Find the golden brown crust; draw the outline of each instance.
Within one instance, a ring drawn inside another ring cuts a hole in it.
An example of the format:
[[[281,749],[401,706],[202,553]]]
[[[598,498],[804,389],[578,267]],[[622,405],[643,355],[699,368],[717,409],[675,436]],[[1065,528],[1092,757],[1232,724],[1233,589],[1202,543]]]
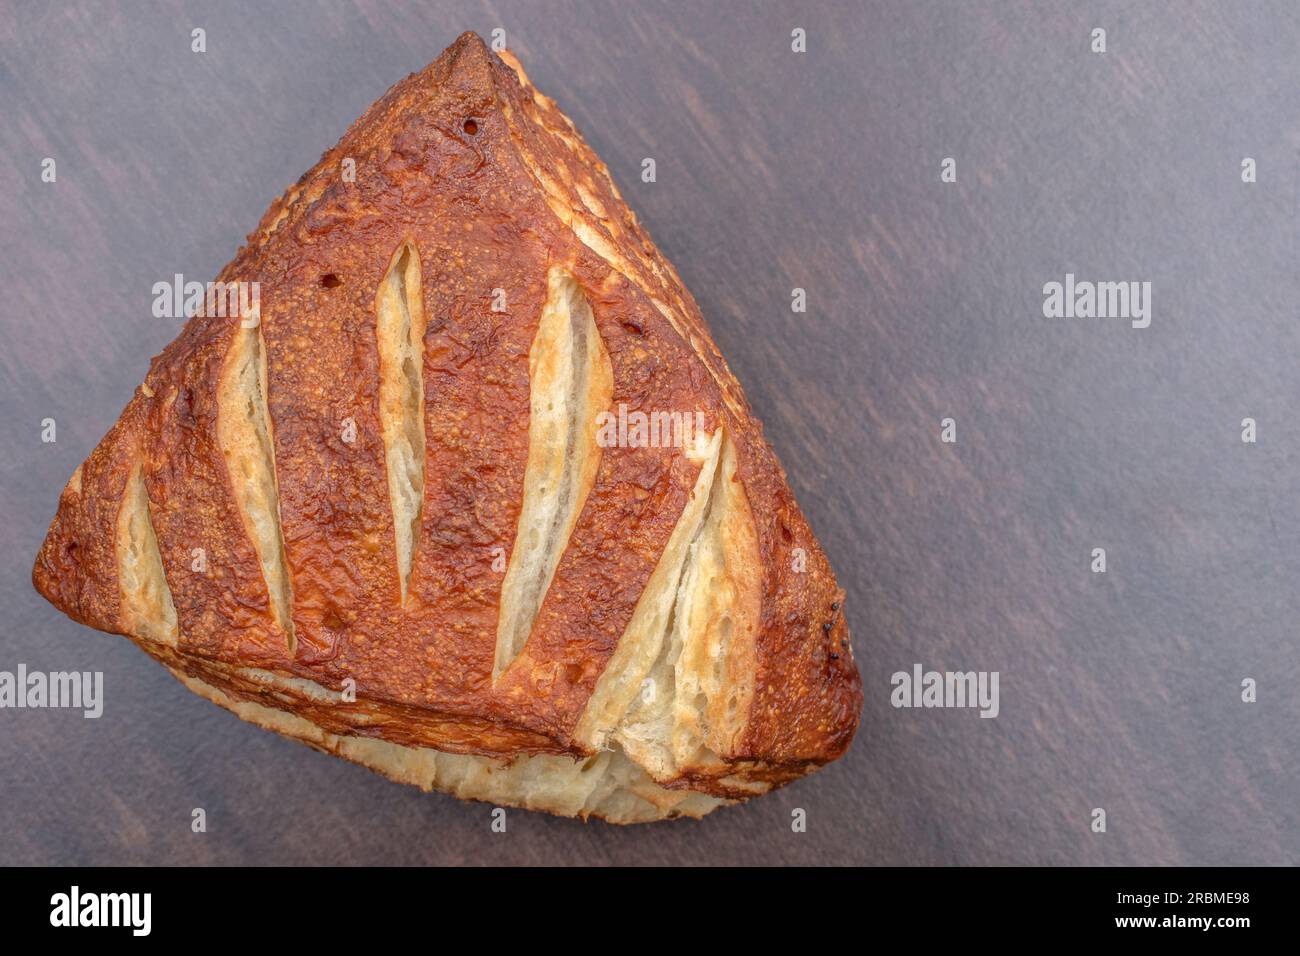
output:
[[[702,413],[707,435],[726,435],[745,506],[745,527],[728,523],[726,561],[747,575],[757,602],[728,667],[749,673],[748,712],[713,743],[726,742],[709,767],[683,767],[662,785],[740,798],[792,779],[842,754],[856,729],[862,692],[834,577],[695,302],[620,197],[605,168],[554,104],[531,87],[513,55],[498,57],[467,33],[427,68],[395,85],[272,207],[218,280],[260,283],[260,336],[267,367],[266,405],[290,598],[290,629],[280,627],[220,436],[232,412],[223,375],[241,333],[238,320],[196,317],[152,365],[146,383],[70,484],[33,571],[36,586],[57,608],[103,631],[126,632],[113,531],[132,468],[142,467],[158,549],[180,628],[176,650],[128,634],[171,667],[236,699],[265,700],[258,671],[336,691],[355,685],[357,702],[283,690],[273,703],[326,731],[467,755],[589,754],[578,725],[690,500],[701,465],[681,448],[605,448],[522,652],[493,682],[503,570],[496,558],[514,548],[529,453],[530,355],[554,267],[574,278],[589,304],[612,375],[612,406]],[[403,604],[382,418],[376,294],[398,250],[406,243],[418,258],[423,309],[424,501]]]

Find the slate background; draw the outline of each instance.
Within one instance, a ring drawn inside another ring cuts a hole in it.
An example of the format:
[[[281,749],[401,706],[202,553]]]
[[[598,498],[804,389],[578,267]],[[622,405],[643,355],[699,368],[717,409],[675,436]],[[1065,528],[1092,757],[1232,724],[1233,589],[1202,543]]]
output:
[[[0,863],[458,863],[1279,864],[1300,862],[1296,592],[1300,547],[1296,230],[1300,201],[1300,7],[1292,3],[893,3],[5,3],[0,6],[0,318],[0,450],[0,668],[103,670],[108,708],[97,722],[66,711],[0,711]],[[867,694],[861,732],[846,759],[774,795],[700,821],[622,829],[512,811],[507,835],[490,834],[487,807],[411,790],[242,723],[190,694],[128,642],[71,624],[30,589],[30,565],[65,479],[107,429],[177,325],[150,317],[151,284],[174,274],[214,277],[270,202],[395,81],[431,60],[463,30],[502,27],[536,83],[573,117],[694,293],[786,466],[794,489],[841,577]],[[892,709],[889,676],[913,665],[1001,672],[1001,715]],[[1151,280],[1154,321],[1143,331],[1119,321],[1044,319],[1041,287],[1069,272],[1090,280]],[[1107,548],[1109,573],[1089,573],[1090,550]],[[658,183],[639,182],[641,157],[657,158]],[[793,286],[808,289],[808,314],[790,312]],[[789,52],[792,27],[808,30],[808,53]],[[207,808],[209,833],[189,832],[194,806]],[[790,833],[791,808],[808,810],[808,833]],[[1108,833],[1089,832],[1091,808],[1107,809]],[[42,157],[58,159],[58,183],[40,182]],[[1094,26],[1108,29],[1108,53],[1089,52]],[[939,443],[939,421],[956,419],[958,443]],[[190,53],[192,27],[207,29],[208,53]],[[1242,678],[1259,681],[1259,702],[1240,702]],[[1242,157],[1257,159],[1258,183],[1240,182]],[[940,183],[940,161],[957,159],[958,183]],[[1240,442],[1245,416],[1259,421],[1258,444]],[[57,444],[39,442],[44,417],[58,420]]]

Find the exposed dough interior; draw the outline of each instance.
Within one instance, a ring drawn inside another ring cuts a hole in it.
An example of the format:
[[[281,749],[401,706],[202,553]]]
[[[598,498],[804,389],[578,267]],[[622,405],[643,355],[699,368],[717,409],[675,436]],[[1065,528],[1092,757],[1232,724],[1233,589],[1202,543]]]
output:
[[[295,644],[291,616],[291,586],[284,551],[270,419],[267,407],[267,366],[265,348],[259,324],[250,328],[241,323],[235,334],[224,365],[218,389],[219,410],[217,420],[218,440],[226,460],[234,498],[260,562],[275,622],[286,635],[290,649]]]
[[[756,545],[752,513],[739,482],[735,480],[736,454],[729,438],[720,427],[692,450],[701,465],[692,494],[637,605],[614,654],[598,682],[574,736],[592,749],[618,747],[656,779],[669,781],[684,772],[722,773],[723,759],[737,751],[752,697],[752,668],[754,637],[761,598],[755,573],[728,565],[728,555],[749,554]]]
[[[378,350],[380,361],[380,413],[390,500],[392,509],[401,599],[405,601],[421,524],[424,489],[425,443],[423,383],[423,339],[425,330],[419,257],[414,245],[408,242],[399,247],[379,288],[376,301]]]
[[[650,629],[643,638],[644,648],[631,666],[637,675],[656,646],[657,654],[641,686],[610,738],[657,778],[668,779],[683,771],[720,767],[723,757],[737,750],[753,693],[752,676],[753,634],[759,609],[758,577],[728,566],[728,554],[751,553],[744,545],[755,536],[751,512],[739,483],[733,479],[736,467],[735,446],[723,435],[701,513],[686,547],[676,586],[666,588],[661,600],[672,599],[668,620],[659,634]]]
[[[614,823],[646,822],[672,816],[700,817],[728,801],[702,793],[660,787],[644,771],[620,752],[604,752],[581,761],[567,756],[540,755],[500,758],[446,753],[429,748],[403,746],[372,737],[334,735],[298,715],[227,695],[219,688],[173,669],[173,673],[191,690],[229,710],[245,720],[371,768],[395,781],[415,785],[426,791],[441,790],[459,797],[571,816],[595,815]],[[274,687],[302,694],[302,680],[281,684],[284,679],[266,673]],[[329,695],[327,689],[316,686],[317,695]]]
[[[178,635],[178,622],[172,596],[165,577],[158,545],[150,514],[150,505],[141,467],[138,462],[131,470],[118,516],[116,544],[123,623],[128,630],[170,647],[176,647]]]
[[[524,477],[524,493],[516,536],[502,588],[494,669],[494,680],[513,662],[523,648],[594,481],[602,452],[597,442],[596,416],[610,405],[612,393],[612,367],[586,297],[572,278],[555,266],[548,274],[548,292],[529,358],[530,380],[529,452]]]

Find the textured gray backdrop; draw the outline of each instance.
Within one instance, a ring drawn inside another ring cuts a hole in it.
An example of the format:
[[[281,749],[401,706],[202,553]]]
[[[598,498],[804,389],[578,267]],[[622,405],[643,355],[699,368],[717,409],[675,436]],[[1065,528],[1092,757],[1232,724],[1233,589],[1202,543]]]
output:
[[[1300,862],[1300,597],[1300,501],[1296,231],[1300,213],[1300,6],[1294,3],[464,3],[278,2],[58,4],[0,4],[0,314],[2,321],[0,668],[103,670],[108,704],[97,722],[66,711],[0,710],[0,863],[962,863],[1183,864]],[[268,204],[396,80],[430,61],[463,30],[502,27],[534,80],[574,118],[696,296],[789,472],[791,483],[841,578],[866,691],[862,730],[845,760],[772,796],[703,820],[627,830],[512,811],[507,835],[491,834],[487,807],[414,791],[255,728],[193,696],[130,644],[68,622],[30,589],[30,565],[65,480],[111,423],[177,325],[150,317],[151,284],[171,276],[214,277]],[[1001,715],[892,709],[889,676],[914,665],[1001,672]],[[1088,279],[1152,281],[1152,324],[1043,318],[1041,287],[1069,272]],[[1091,548],[1107,548],[1109,573],[1089,573]],[[191,808],[207,808],[209,833],[190,833]],[[657,158],[658,183],[639,182],[642,157]],[[1107,809],[1108,833],[1090,833],[1091,808]],[[790,312],[794,286],[808,289],[808,314]],[[208,53],[190,53],[191,28],[206,28]],[[808,53],[790,52],[791,28],[807,29]],[[791,808],[807,809],[808,833],[790,832]],[[1107,29],[1107,53],[1089,52],[1092,27]],[[58,159],[58,183],[40,182],[44,156]],[[957,420],[957,444],[938,441],[943,417]],[[39,441],[44,417],[58,420],[57,444]],[[1258,703],[1239,700],[1244,677],[1258,680]],[[1239,440],[1246,416],[1258,420],[1258,444]],[[956,158],[958,182],[940,183],[943,158]],[[1258,183],[1241,182],[1242,158],[1257,160]]]

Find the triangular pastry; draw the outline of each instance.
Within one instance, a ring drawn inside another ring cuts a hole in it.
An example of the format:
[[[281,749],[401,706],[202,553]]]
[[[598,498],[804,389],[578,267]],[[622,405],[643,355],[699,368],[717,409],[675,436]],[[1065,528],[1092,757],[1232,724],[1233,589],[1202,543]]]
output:
[[[246,719],[411,784],[495,803],[626,823],[700,814],[790,781],[843,754],[856,728],[862,696],[836,581],[699,309],[568,118],[531,85],[517,59],[465,33],[429,67],[394,86],[267,214],[217,282],[257,289],[256,308],[204,309],[160,355],[120,419],[68,483],[34,569],[34,585],[61,611],[94,628],[127,635],[195,691]]]

